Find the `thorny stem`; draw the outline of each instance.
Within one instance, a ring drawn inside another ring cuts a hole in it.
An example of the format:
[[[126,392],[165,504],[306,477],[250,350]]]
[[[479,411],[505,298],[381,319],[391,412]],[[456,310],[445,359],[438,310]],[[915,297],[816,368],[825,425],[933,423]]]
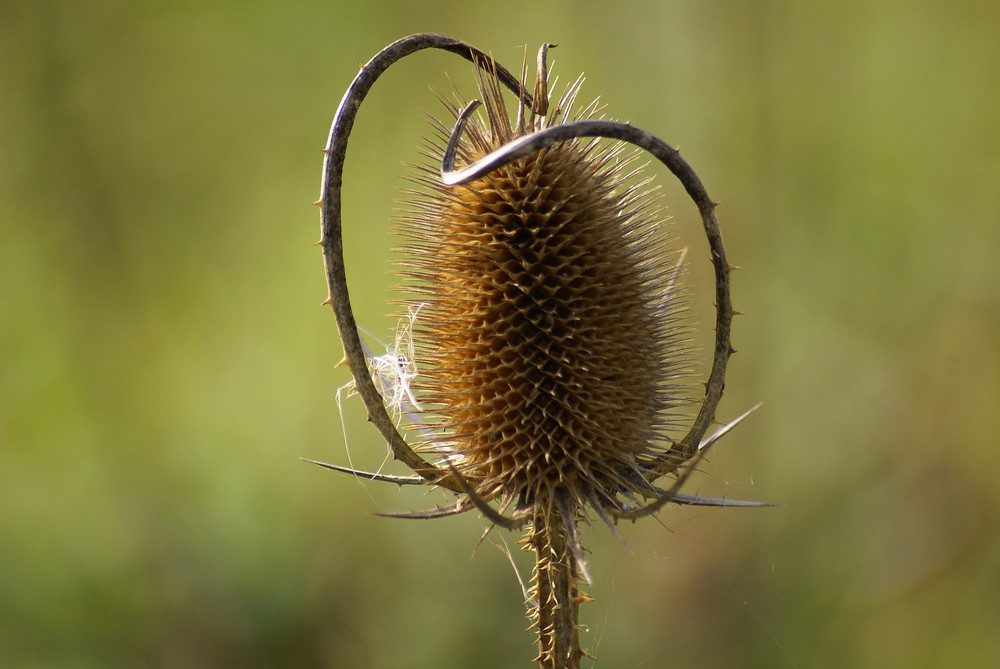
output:
[[[535,553],[535,564],[531,594],[531,614],[537,634],[538,652],[536,659],[540,669],[579,669],[582,654],[579,636],[579,606],[580,600],[578,566],[571,543],[568,530],[559,511],[551,506],[540,505],[532,520],[532,528],[524,539],[526,546]]]

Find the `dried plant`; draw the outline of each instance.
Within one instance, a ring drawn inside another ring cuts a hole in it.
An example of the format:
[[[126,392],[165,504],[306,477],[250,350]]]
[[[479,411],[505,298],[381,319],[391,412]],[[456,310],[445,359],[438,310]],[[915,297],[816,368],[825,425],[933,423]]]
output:
[[[356,390],[395,457],[411,468],[417,476],[387,476],[321,463],[326,467],[375,480],[436,486],[458,494],[454,504],[401,517],[432,518],[478,509],[492,525],[524,530],[523,545],[536,556],[528,609],[538,638],[538,663],[544,669],[578,668],[583,657],[579,637],[580,583],[589,581],[578,526],[593,513],[614,530],[615,522],[651,515],[668,503],[756,507],[757,503],[689,496],[678,491],[709,447],[750,412],[706,437],[722,395],[730,345],[729,267],[712,201],[694,172],[676,151],[652,135],[627,124],[598,119],[596,102],[575,111],[578,79],[553,106],[549,100],[546,44],[539,52],[534,93],[486,54],[460,41],[440,35],[420,33],[391,44],[362,68],[340,103],[327,144],[322,193],[322,239],[330,296]],[[341,233],[341,185],[347,141],[358,108],[377,77],[395,61],[430,46],[451,51],[475,63],[481,100],[449,104],[455,127],[442,125],[427,154],[440,165],[422,167],[402,229],[407,240],[400,263],[413,298],[394,354],[377,358],[367,353],[359,337],[347,290]],[[649,181],[637,177],[622,149],[627,143],[649,152],[679,179],[701,214],[715,272],[716,320],[712,370],[702,392],[690,388],[691,337],[682,278],[683,254],[672,249]],[[411,418],[413,447],[398,431],[386,404]],[[516,95],[516,116],[511,118],[504,100],[504,87]]]

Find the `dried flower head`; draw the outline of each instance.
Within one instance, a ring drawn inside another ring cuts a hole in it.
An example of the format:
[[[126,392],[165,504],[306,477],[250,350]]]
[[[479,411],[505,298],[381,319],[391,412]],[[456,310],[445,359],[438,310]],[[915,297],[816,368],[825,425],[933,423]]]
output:
[[[439,169],[447,138],[445,134],[420,180],[427,190],[411,203],[414,213],[403,221],[408,243],[399,264],[423,307],[414,335],[422,372],[414,381],[437,428],[420,448],[442,458],[444,454],[485,500],[499,497],[517,508],[554,497],[560,488],[576,508],[589,504],[604,508],[621,492],[650,493],[645,480],[649,463],[659,461],[670,446],[668,431],[677,406],[692,402],[691,391],[678,385],[689,365],[689,330],[684,326],[678,260],[661,233],[662,222],[644,182],[629,187],[628,160],[620,159],[621,144],[601,149],[596,140],[575,139],[544,149],[463,184],[442,184]],[[471,116],[456,152],[464,165],[472,164],[520,136],[582,117],[596,105],[571,113],[577,86],[573,86],[548,116],[530,115],[521,101],[516,123],[510,118],[494,78],[481,78],[480,86],[487,112],[485,122]]]
[[[415,35],[387,47],[362,69],[341,103],[328,144],[323,196],[323,244],[333,304],[357,390],[395,455],[417,472],[417,477],[389,477],[323,465],[376,479],[441,486],[460,495],[455,504],[408,517],[437,517],[477,508],[495,525],[525,529],[524,546],[537,555],[529,605],[538,637],[539,667],[579,667],[579,581],[589,581],[577,526],[591,511],[613,528],[615,521],[652,514],[668,502],[729,505],[754,505],[687,496],[677,491],[705,449],[747,414],[705,438],[721,395],[730,348],[729,270],[712,203],[694,172],[669,145],[632,126],[596,118],[597,102],[574,111],[580,79],[550,108],[548,95],[547,44],[540,49],[534,94],[486,55],[465,44],[440,35]],[[419,360],[420,372],[365,355],[350,308],[340,240],[340,183],[347,138],[358,106],[377,76],[399,58],[426,47],[444,48],[476,63],[481,101],[451,104],[455,127],[438,123],[438,139],[427,152],[434,165],[422,167],[402,231],[407,239],[399,264],[414,296],[405,323],[407,366]],[[692,347],[682,280],[683,255],[672,248],[653,190],[622,151],[626,142],[650,152],[680,179],[701,212],[715,267],[717,318],[712,372],[701,394],[689,385]],[[397,431],[385,406],[406,407],[417,429],[412,447]],[[516,93],[516,115],[509,114],[503,87]],[[386,374],[403,384],[386,387]],[[665,475],[674,479],[666,488],[658,483]]]

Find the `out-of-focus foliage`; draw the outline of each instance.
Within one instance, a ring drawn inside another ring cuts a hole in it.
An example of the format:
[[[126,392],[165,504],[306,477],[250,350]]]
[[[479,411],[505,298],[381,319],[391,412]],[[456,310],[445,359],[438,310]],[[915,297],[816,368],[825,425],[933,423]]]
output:
[[[622,528],[628,549],[598,526],[588,533],[597,600],[582,611],[597,667],[983,667],[1000,665],[1000,260],[1000,5],[994,2],[744,2],[528,3],[137,3],[7,2],[0,34],[0,667],[528,667],[531,651],[518,584],[494,533],[470,560],[483,524],[471,515],[426,524],[374,518],[368,512],[430,507],[442,498],[357,483],[298,462],[299,455],[378,468],[386,452],[352,400],[345,403],[347,451],[334,394],[347,380],[325,294],[316,236],[320,152],[336,103],[360,63],[392,39],[425,29],[454,34],[489,50],[514,69],[542,40],[561,43],[551,58],[563,82],[586,70],[585,97],[601,94],[609,111],[680,145],[716,199],[732,260],[746,269],[735,275],[736,348],[722,419],[764,399],[765,408],[721,443],[689,490],[787,503],[769,511],[667,509],[660,519]],[[363,108],[349,154],[345,195],[348,259],[358,318],[374,335],[389,337],[389,226],[404,161],[414,160],[427,113],[440,110],[427,86],[472,80],[469,66],[451,55],[422,53],[390,71]],[[682,225],[691,225],[693,211],[669,185],[670,207]]]

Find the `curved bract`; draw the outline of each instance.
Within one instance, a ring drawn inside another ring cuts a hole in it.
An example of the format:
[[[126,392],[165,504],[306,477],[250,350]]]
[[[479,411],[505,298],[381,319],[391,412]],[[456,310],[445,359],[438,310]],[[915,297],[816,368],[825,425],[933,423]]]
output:
[[[728,359],[733,352],[730,336],[733,314],[729,286],[730,267],[727,261],[721,233],[715,214],[716,203],[710,198],[698,176],[677,151],[650,133],[625,123],[602,120],[577,121],[546,128],[513,140],[494,152],[459,170],[454,169],[456,148],[468,118],[480,102],[472,101],[460,114],[448,142],[442,163],[441,176],[443,183],[450,186],[467,183],[518,160],[560,143],[580,138],[595,137],[630,143],[652,154],[676,176],[698,208],[710,247],[716,285],[716,315],[713,365],[706,387],[706,398],[688,434],[677,443],[656,473],[663,476],[694,455],[701,441],[715,418],[715,413],[722,396]]]
[[[357,390],[368,411],[370,419],[389,444],[395,456],[423,478],[456,491],[461,490],[448,473],[430,464],[413,451],[399,433],[369,375],[365,356],[351,306],[344,262],[342,231],[341,187],[349,136],[361,104],[375,82],[392,64],[409,55],[424,49],[435,48],[455,53],[496,74],[498,80],[521,97],[529,107],[533,101],[517,79],[485,53],[461,41],[444,35],[427,33],[409,36],[389,45],[363,66],[345,93],[334,117],[326,147],[320,198],[322,235],[320,243],[323,249],[329,292],[328,301],[332,304],[345,353],[346,361],[355,380]]]

